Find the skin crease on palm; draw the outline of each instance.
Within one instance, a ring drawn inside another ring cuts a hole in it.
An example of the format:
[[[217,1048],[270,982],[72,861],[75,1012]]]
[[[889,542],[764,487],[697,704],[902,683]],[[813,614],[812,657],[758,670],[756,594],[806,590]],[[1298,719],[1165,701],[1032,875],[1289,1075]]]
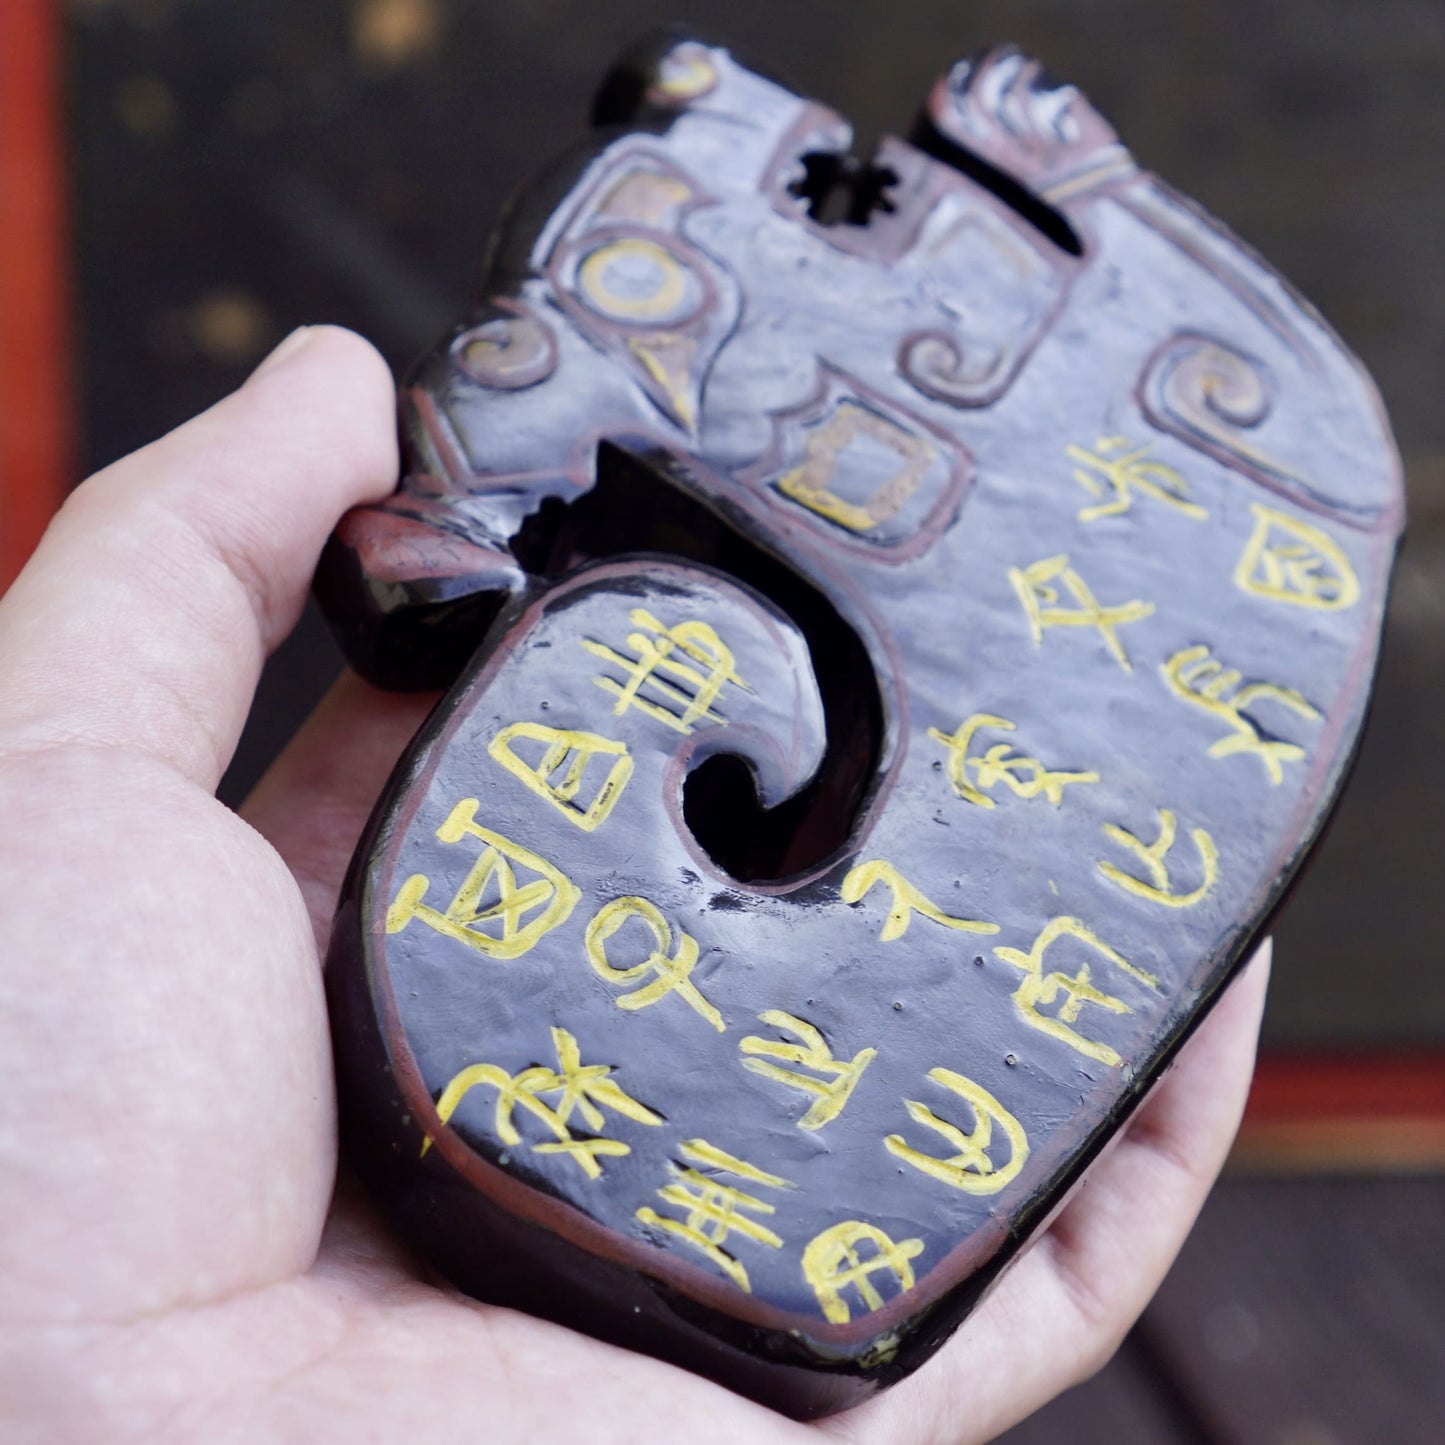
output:
[[[376,352],[349,332],[316,327],[290,336],[235,395],[78,488],[0,607],[0,1046],[0,1437],[14,1445],[111,1442],[506,1442],[545,1439],[734,1441],[967,1442],[987,1440],[1106,1361],[1167,1270],[1227,1152],[1246,1095],[1268,966],[1262,956],[1232,986],[1141,1111],[1045,1234],[937,1356],[909,1380],[854,1411],[811,1425],[795,1424],[691,1374],[526,1316],[473,1302],[438,1284],[395,1248],[337,1169],[334,1104],[320,959],[341,876],[375,795],[431,700],[385,695],[344,677],[237,816],[212,795],[241,730],[264,657],[296,622],[322,542],[347,506],[385,496],[396,479],[392,380]]]

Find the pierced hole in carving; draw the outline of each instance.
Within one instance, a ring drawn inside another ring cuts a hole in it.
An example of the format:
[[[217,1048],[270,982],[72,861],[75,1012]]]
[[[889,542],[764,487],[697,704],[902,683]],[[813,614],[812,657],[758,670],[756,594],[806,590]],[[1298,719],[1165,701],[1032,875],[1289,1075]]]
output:
[[[876,213],[893,213],[896,207],[886,192],[900,180],[895,171],[846,153],[814,151],[800,157],[805,174],[789,187],[789,193],[806,201],[809,217],[819,224],[829,226],[840,224],[867,226]]]
[[[1054,244],[1071,256],[1080,257],[1084,251],[1082,240],[1065,215],[1012,177],[977,154],[964,148],[939,131],[927,118],[923,116],[916,124],[909,138],[911,143],[935,159],[952,167],[988,190]]]
[[[570,504],[551,497],[526,521],[510,545],[519,562],[533,575],[554,579],[605,557],[647,551],[705,564],[761,592],[790,617],[806,639],[823,704],[828,743],[825,758],[812,784],[772,811],[759,805],[747,765],[738,756],[716,755],[700,763],[689,775],[684,790],[684,819],[696,840],[722,869],[742,883],[782,879],[806,870],[843,847],[876,773],[883,732],[883,712],[871,662],[860,638],[821,591],[665,475],[666,458],[644,459],[606,441],[599,446],[594,488]]]

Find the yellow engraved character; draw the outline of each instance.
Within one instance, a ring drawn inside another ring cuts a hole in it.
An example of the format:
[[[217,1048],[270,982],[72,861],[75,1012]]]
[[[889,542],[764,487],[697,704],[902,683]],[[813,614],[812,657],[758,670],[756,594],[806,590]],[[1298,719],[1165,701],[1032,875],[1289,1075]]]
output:
[[[782,1237],[747,1215],[774,1215],[776,1207],[735,1186],[724,1184],[699,1171],[705,1169],[731,1174],[750,1183],[776,1189],[794,1188],[790,1181],[764,1171],[698,1138],[681,1144],[679,1153],[690,1167],[671,1166],[677,1181],[657,1191],[660,1200],[686,1211],[681,1221],[663,1216],[647,1205],[636,1210],[635,1218],[645,1225],[658,1228],[698,1249],[742,1290],[752,1292],[745,1265],[723,1247],[734,1234],[773,1249],[782,1248]]]
[[[785,495],[849,531],[863,534],[892,519],[911,497],[935,460],[935,449],[928,441],[903,429],[853,400],[841,402],[825,422],[808,433],[802,464],[780,477],[776,485]],[[898,460],[897,469],[860,503],[851,502],[831,490],[842,456],[859,438],[893,452]]]
[[[1152,975],[1133,966],[1078,920],[1067,917],[1056,917],[1041,931],[1028,953],[1013,948],[994,947],[995,956],[1026,974],[1013,995],[1016,1007],[1028,1025],[1064,1042],[1086,1056],[1111,1067],[1119,1064],[1122,1058],[1112,1047],[1079,1034],[1072,1026],[1087,1002],[1117,1015],[1134,1012],[1124,1001],[1094,987],[1088,966],[1084,965],[1072,976],[1057,971],[1044,975],[1044,962],[1048,949],[1061,937],[1071,937],[1102,955],[1106,960],[1149,988],[1158,989],[1158,980]],[[1052,1005],[1061,993],[1066,999],[1055,1016],[1041,1013],[1041,1006]]]
[[[1092,496],[1099,497],[1110,494],[1110,500],[1084,508],[1078,514],[1078,519],[1085,522],[1130,511],[1135,490],[1171,505],[1191,518],[1204,519],[1208,515],[1205,509],[1189,501],[1187,484],[1178,471],[1167,465],[1147,459],[1153,447],[1148,443],[1126,451],[1130,444],[1124,436],[1111,436],[1098,439],[1093,453],[1074,445],[1066,446],[1066,455],[1078,465],[1073,476]]]
[[[1207,644],[1181,650],[1160,667],[1169,689],[1182,700],[1224,721],[1233,731],[1209,746],[1208,757],[1217,758],[1238,754],[1258,756],[1272,784],[1278,785],[1283,779],[1283,763],[1304,759],[1304,747],[1264,736],[1244,710],[1260,701],[1273,701],[1312,721],[1322,716],[1297,690],[1261,681],[1243,683],[1242,674],[1210,658]]]
[[[889,1135],[884,1141],[889,1152],[937,1180],[972,1195],[991,1195],[1003,1189],[1018,1175],[1030,1152],[1025,1131],[1017,1119],[993,1096],[972,1080],[944,1068],[933,1068],[927,1078],[959,1096],[973,1111],[973,1126],[967,1132],[935,1114],[915,1099],[903,1101],[913,1121],[937,1131],[956,1152],[944,1160],[910,1146],[902,1135]],[[994,1123],[999,1125],[1008,1144],[1008,1157],[1002,1164],[992,1157]]]
[[[954,791],[968,802],[987,809],[995,808],[997,802],[985,792],[1001,782],[1019,797],[1030,799],[1042,796],[1056,807],[1061,804],[1065,786],[1098,783],[1099,775],[1095,771],[1071,772],[1049,770],[1035,757],[1015,753],[1010,743],[994,743],[982,756],[970,755],[970,748],[977,733],[983,729],[1013,730],[1016,725],[1005,718],[985,713],[976,713],[965,719],[951,736],[935,728],[928,729],[928,735],[943,744],[949,751],[948,774]],[[974,773],[974,782],[969,781],[969,769]]]
[[[1275,601],[1322,610],[1342,610],[1359,600],[1359,584],[1345,552],[1323,530],[1278,511],[1254,502],[1255,528],[1235,568],[1234,581],[1243,591]]]
[[[593,678],[593,683],[616,696],[612,714],[619,716],[634,707],[679,733],[690,734],[701,719],[724,726],[727,720],[712,707],[728,682],[747,691],[752,690],[736,673],[733,655],[711,626],[694,618],[667,628],[645,608],[633,608],[629,614],[630,623],[645,630],[627,634],[626,644],[637,656],[629,658],[594,640],[584,639],[581,645],[594,655],[622,668],[626,674],[624,682],[605,675]],[[652,696],[642,695],[645,687]]]
[[[511,1075],[496,1065],[481,1063],[464,1068],[448,1083],[437,1104],[438,1120],[445,1126],[466,1094],[482,1084],[496,1089],[495,1130],[502,1142],[512,1148],[522,1142],[513,1116],[520,1107],[541,1121],[554,1136],[553,1141],[531,1145],[535,1153],[561,1153],[573,1159],[589,1178],[596,1179],[602,1173],[599,1158],[626,1156],[631,1147],[621,1141],[574,1136],[569,1123],[575,1110],[591,1130],[600,1131],[604,1125],[604,1107],[638,1123],[658,1127],[664,1120],[632,1097],[610,1079],[614,1067],[605,1065],[582,1066],[576,1039],[566,1030],[553,1026],[551,1033],[560,1066],[556,1070],[536,1065]],[[560,1097],[550,1104],[541,1096],[560,1093]],[[425,1155],[433,1141],[428,1136],[420,1152]]]
[[[745,1037],[739,1044],[740,1052],[748,1056],[741,1061],[746,1069],[816,1097],[797,1127],[814,1131],[837,1117],[847,1102],[865,1068],[877,1054],[874,1048],[865,1048],[847,1062],[835,1059],[821,1032],[810,1023],[780,1010],[768,1010],[759,1015],[760,1021],[802,1039],[802,1044],[790,1044],[754,1036]],[[777,1059],[824,1076],[820,1079],[764,1060]]]
[[[802,1256],[802,1272],[815,1293],[824,1318],[835,1324],[847,1323],[851,1317],[850,1307],[842,1291],[853,1287],[869,1313],[880,1309],[885,1304],[871,1277],[885,1271],[892,1275],[902,1293],[912,1288],[916,1279],[910,1262],[925,1250],[922,1239],[907,1239],[895,1243],[885,1232],[870,1224],[855,1220],[843,1222],[820,1233],[807,1245]],[[873,1248],[865,1256],[858,1248],[865,1243]]]
[[[425,874],[414,874],[402,884],[386,915],[386,932],[391,935],[401,931],[414,919],[494,959],[512,960],[528,952],[542,936],[565,921],[581,897],[580,890],[554,866],[535,853],[475,823],[478,799],[461,799],[436,832],[441,842],[456,843],[468,835],[479,839],[485,846],[445,909],[439,910],[423,903],[431,882]],[[516,871],[520,867],[540,876],[519,885]]]
[[[650,974],[653,981],[615,1000],[619,1007],[633,1011],[650,1005],[674,991],[719,1032],[726,1027],[717,1009],[702,996],[690,976],[699,954],[695,939],[680,930],[675,953],[671,927],[656,906],[641,897],[624,897],[613,900],[598,911],[585,930],[585,951],[594,970],[611,985],[630,984]],[[652,932],[653,948],[642,962],[627,968],[612,967],[606,952],[607,941],[633,917],[639,920]]]
[[[1098,630],[1111,654],[1126,672],[1133,670],[1117,633],[1118,626],[1146,618],[1155,611],[1153,604],[1135,600],[1115,606],[1102,606],[1084,581],[1070,565],[1068,554],[1060,554],[1035,563],[1024,569],[1010,568],[1008,575],[1025,611],[1035,645],[1041,644],[1044,629],[1056,626],[1088,626]],[[1074,607],[1060,605],[1060,593],[1054,582],[1060,581],[1073,600]]]
[[[994,934],[1000,930],[997,924],[954,917],[946,914],[903,877],[894,865],[881,858],[858,864],[846,875],[840,891],[843,901],[851,905],[859,903],[875,884],[882,883],[892,891],[892,905],[880,935],[880,941],[893,941],[906,933],[914,912],[948,928],[984,934]]]
[[[633,762],[624,743],[582,731],[553,729],[542,724],[519,722],[502,729],[488,746],[491,757],[585,832],[594,830],[609,816],[633,772]],[[578,797],[590,762],[598,756],[613,759],[589,802],[579,804]],[[537,764],[529,764],[512,747],[518,739],[543,744],[543,750]]]
[[[1172,892],[1166,859],[1176,840],[1177,820],[1172,810],[1159,809],[1160,833],[1154,844],[1147,845],[1123,828],[1112,824],[1103,825],[1107,837],[1133,853],[1149,877],[1147,883],[1123,871],[1108,861],[1099,861],[1098,868],[1111,881],[1136,896],[1173,908],[1190,907],[1202,901],[1212,889],[1218,877],[1218,851],[1210,834],[1202,828],[1193,829],[1190,835],[1201,858],[1202,880],[1198,887],[1188,892]]]

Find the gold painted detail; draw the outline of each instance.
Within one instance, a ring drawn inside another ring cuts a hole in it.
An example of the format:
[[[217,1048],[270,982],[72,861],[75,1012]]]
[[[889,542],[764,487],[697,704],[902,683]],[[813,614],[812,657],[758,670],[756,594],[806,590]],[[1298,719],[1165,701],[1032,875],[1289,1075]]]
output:
[[[984,729],[1015,730],[1016,724],[1002,717],[985,713],[975,713],[964,720],[952,735],[931,727],[927,734],[945,746],[949,751],[948,775],[955,794],[971,803],[990,810],[997,805],[986,791],[1001,783],[1022,799],[1042,797],[1057,807],[1062,803],[1064,788],[1071,785],[1097,783],[1100,775],[1093,771],[1067,772],[1047,769],[1038,758],[1015,752],[1010,743],[993,743],[981,756],[971,754],[970,749],[977,733]]]
[[[802,464],[782,475],[775,484],[784,495],[851,532],[865,533],[893,518],[913,495],[938,456],[931,443],[854,400],[842,400],[823,423],[807,431]],[[860,502],[849,501],[830,488],[839,478],[840,465],[847,452],[869,442],[897,458],[889,474]]]
[[[640,236],[623,236],[606,241],[588,253],[577,270],[577,281],[583,299],[602,316],[626,324],[654,325],[681,321],[696,308],[695,286],[686,269],[673,253],[656,241]]]
[[[601,1176],[601,1158],[626,1156],[631,1150],[628,1144],[603,1137],[577,1137],[570,1126],[575,1112],[595,1134],[605,1128],[604,1107],[639,1124],[659,1126],[664,1119],[627,1094],[609,1076],[615,1071],[611,1065],[582,1065],[577,1041],[567,1030],[553,1026],[551,1033],[559,1064],[556,1070],[538,1064],[512,1075],[494,1064],[474,1064],[458,1072],[445,1088],[437,1104],[438,1120],[445,1126],[469,1091],[483,1085],[497,1089],[494,1122],[496,1136],[510,1148],[523,1142],[514,1117],[519,1108],[539,1119],[553,1135],[552,1141],[532,1144],[533,1153],[560,1154],[572,1159],[591,1180]],[[428,1136],[420,1152],[424,1157],[433,1142]],[[559,1095],[549,1103],[543,1096]]]
[[[1077,464],[1073,477],[1094,497],[1108,497],[1107,501],[1080,509],[1078,520],[1085,522],[1130,511],[1136,490],[1166,503],[1194,519],[1204,519],[1208,515],[1204,508],[1188,500],[1188,487],[1182,475],[1173,467],[1148,459],[1153,447],[1149,444],[1132,447],[1125,436],[1107,436],[1097,440],[1093,453],[1074,444],[1065,447],[1066,455]]]
[[[599,219],[630,222],[649,227],[667,227],[682,207],[697,194],[695,188],[679,174],[639,167],[628,171],[612,185],[599,205],[596,214]]]
[[[401,886],[385,917],[387,934],[402,932],[413,919],[493,959],[512,960],[528,952],[545,934],[565,921],[581,897],[581,891],[557,868],[537,854],[475,823],[478,799],[468,798],[459,801],[437,831],[438,840],[457,844],[470,835],[485,846],[446,907],[440,910],[422,903],[432,883],[426,874],[413,874]],[[518,881],[518,869],[539,875],[526,882]]]
[[[683,102],[701,97],[711,91],[718,82],[718,71],[702,46],[687,43],[671,51],[661,60],[657,79],[649,90],[652,95],[666,101]]]
[[[1058,939],[1071,938],[1100,954],[1109,963],[1151,989],[1159,989],[1158,979],[1128,962],[1077,919],[1060,916],[1050,921],[1037,937],[1029,952],[1007,947],[994,947],[993,952],[1000,960],[1023,971],[1024,976],[1012,998],[1027,1025],[1060,1040],[1086,1056],[1113,1068],[1121,1062],[1121,1056],[1109,1045],[1086,1038],[1073,1028],[1085,1003],[1092,1004],[1116,1015],[1134,1012],[1123,1000],[1099,990],[1092,982],[1088,964],[1082,965],[1073,976],[1057,971],[1044,974],[1045,956]],[[1056,1014],[1044,1014],[1040,1008],[1054,1004],[1061,994],[1064,999]]]
[[[1026,1134],[1020,1122],[990,1093],[970,1079],[944,1068],[931,1069],[927,1078],[961,1098],[972,1109],[972,1127],[967,1131],[940,1117],[918,1100],[903,1101],[912,1120],[939,1133],[956,1152],[948,1158],[939,1158],[910,1146],[902,1135],[890,1135],[884,1140],[888,1151],[933,1178],[971,1195],[992,1195],[1002,1190],[1018,1175],[1030,1153]],[[1008,1146],[1008,1156],[1001,1165],[993,1156],[995,1123],[1001,1129]]]
[[[700,346],[697,339],[678,332],[663,332],[627,337],[627,347],[667,401],[677,421],[690,432],[697,426],[692,393],[692,371]]]
[[[690,734],[699,720],[725,727],[727,721],[713,706],[728,683],[749,692],[752,688],[737,674],[733,655],[712,627],[696,618],[667,627],[645,608],[631,609],[628,621],[643,630],[629,633],[625,644],[637,655],[628,657],[599,642],[585,638],[581,645],[594,655],[623,669],[626,676],[623,682],[606,675],[593,678],[594,683],[616,697],[612,714],[619,716],[634,707],[679,733]]]
[[[1210,834],[1202,828],[1194,828],[1190,834],[1201,860],[1202,882],[1189,892],[1172,892],[1170,874],[1166,860],[1176,840],[1177,820],[1173,811],[1160,808],[1158,812],[1161,830],[1154,843],[1148,845],[1124,828],[1111,824],[1104,825],[1104,832],[1113,841],[1132,853],[1148,878],[1146,883],[1106,861],[1100,860],[1097,867],[1107,878],[1135,896],[1173,908],[1186,908],[1198,904],[1209,894],[1218,879],[1218,850]]]
[[[752,1292],[746,1266],[723,1246],[735,1235],[776,1250],[782,1247],[783,1238],[748,1215],[773,1215],[776,1207],[734,1185],[719,1182],[712,1174],[727,1173],[754,1185],[777,1189],[794,1188],[790,1181],[760,1169],[699,1138],[682,1143],[679,1152],[688,1167],[672,1164],[675,1181],[656,1191],[662,1201],[684,1212],[681,1220],[666,1217],[646,1205],[635,1211],[635,1218],[646,1226],[657,1228],[697,1249],[744,1291]]]
[[[813,1103],[798,1123],[798,1128],[815,1131],[838,1116],[846,1104],[862,1074],[877,1052],[874,1048],[864,1048],[849,1061],[835,1059],[821,1032],[814,1025],[780,1010],[767,1010],[758,1016],[763,1023],[803,1040],[797,1045],[750,1035],[739,1043],[744,1068],[815,1097]],[[813,1077],[802,1069],[823,1077]]]
[[[857,904],[877,884],[881,883],[890,889],[892,896],[890,911],[879,936],[881,941],[892,941],[907,933],[913,912],[951,929],[991,935],[1000,931],[997,924],[947,915],[905,878],[891,862],[875,859],[854,866],[845,877],[840,892],[844,903]]]
[[[600,909],[587,926],[584,943],[589,961],[595,972],[611,985],[628,985],[650,975],[652,981],[614,1000],[620,1008],[633,1011],[649,1006],[673,991],[720,1033],[726,1027],[717,1009],[703,997],[690,976],[698,957],[698,946],[691,936],[680,930],[674,952],[672,928],[656,906],[641,897],[617,897]],[[607,955],[607,941],[632,919],[640,921],[651,933],[653,947],[641,962],[626,968],[613,967]]]
[[[915,1238],[895,1242],[882,1230],[863,1221],[851,1220],[835,1225],[814,1237],[802,1252],[802,1269],[826,1320],[837,1325],[850,1321],[851,1307],[842,1292],[854,1288],[867,1312],[875,1312],[885,1304],[871,1277],[884,1272],[892,1276],[901,1293],[911,1289],[916,1281],[911,1262],[925,1250],[923,1240]],[[860,1251],[860,1245],[872,1246],[867,1253]]]
[[[1260,701],[1273,701],[1312,721],[1322,716],[1299,691],[1260,680],[1244,684],[1242,674],[1210,657],[1210,647],[1201,644],[1175,653],[1160,669],[1173,695],[1225,722],[1233,731],[1209,746],[1208,757],[1219,758],[1238,754],[1258,756],[1272,784],[1278,785],[1283,779],[1283,763],[1302,760],[1306,756],[1304,747],[1265,736],[1244,710]]]
[[[1044,630],[1055,626],[1092,627],[1099,631],[1110,653],[1125,671],[1133,670],[1117,632],[1119,626],[1149,617],[1155,611],[1153,603],[1136,600],[1114,606],[1101,606],[1088,586],[1070,565],[1068,554],[1060,554],[1035,563],[1024,569],[1010,568],[1008,575],[1024,609],[1035,645],[1040,645]],[[1073,607],[1062,605],[1058,582],[1073,600]]]
[[[487,748],[493,759],[582,830],[592,832],[609,816],[633,772],[634,765],[625,743],[587,732],[552,728],[538,723],[518,722],[501,729]],[[595,780],[591,798],[585,801],[578,801],[588,769],[594,758],[611,759],[599,784]],[[514,749],[517,741],[540,743],[543,749],[536,763],[526,762]]]
[[[1257,522],[1233,573],[1236,585],[1247,593],[1283,603],[1324,610],[1342,610],[1356,603],[1360,594],[1359,582],[1347,557],[1338,544],[1321,529],[1256,502],[1250,506]]]

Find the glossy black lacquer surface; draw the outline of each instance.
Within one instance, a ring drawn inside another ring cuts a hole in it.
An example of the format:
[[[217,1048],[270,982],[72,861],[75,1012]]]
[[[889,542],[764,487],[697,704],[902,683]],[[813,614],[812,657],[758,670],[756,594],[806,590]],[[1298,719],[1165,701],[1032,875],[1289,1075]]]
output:
[[[1256,257],[1134,162],[1087,100],[1009,50],[952,68],[931,95],[911,137],[852,158],[847,123],[703,42],[671,36],[635,52],[602,85],[594,134],[518,197],[494,241],[481,300],[403,389],[406,472],[393,499],[345,518],[325,556],[317,590],[355,665],[387,687],[451,686],[377,805],[339,912],[329,974],[348,1149],[399,1229],[463,1288],[677,1361],[796,1415],[840,1409],[926,1360],[1117,1129],[1228,978],[1300,863],[1339,788],[1363,715],[1402,504],[1395,451],[1372,386],[1332,334]]]

